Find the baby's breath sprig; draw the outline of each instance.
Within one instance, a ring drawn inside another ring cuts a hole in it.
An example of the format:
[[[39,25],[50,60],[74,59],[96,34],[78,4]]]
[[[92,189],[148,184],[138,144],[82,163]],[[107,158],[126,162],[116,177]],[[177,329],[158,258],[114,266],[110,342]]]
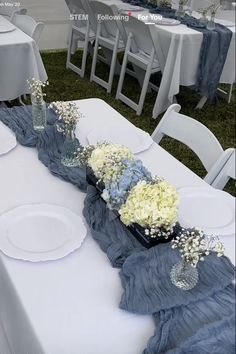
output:
[[[217,11],[223,6],[221,5],[219,0],[211,0],[211,4],[206,8],[206,11],[213,15],[214,15],[218,12]]]
[[[41,81],[34,78],[30,79],[28,79],[27,82],[29,89],[33,98],[39,101],[43,99],[44,96],[46,96],[45,92],[44,94],[43,92],[43,88],[49,85],[49,82],[47,81]]]
[[[91,156],[91,155],[93,151],[97,146],[95,145],[88,145],[84,147],[82,147],[84,148],[80,150],[77,157],[79,161],[82,166],[88,166],[88,161]]]
[[[217,256],[219,257],[223,255],[225,250],[224,246],[217,236],[212,235],[210,236],[204,235],[203,231],[197,228],[190,229],[190,230],[182,228],[181,233],[176,238],[171,241],[173,249],[179,249],[181,256],[185,262],[190,263],[194,267],[196,267],[198,262],[204,260],[204,257],[209,255],[213,251],[217,252]]]
[[[66,132],[68,128],[74,128],[79,120],[79,119],[83,117],[82,113],[79,111],[79,107],[73,102],[69,102],[57,101],[56,102],[52,102],[49,106],[49,108],[53,109],[58,115],[58,119],[57,130],[60,132]]]

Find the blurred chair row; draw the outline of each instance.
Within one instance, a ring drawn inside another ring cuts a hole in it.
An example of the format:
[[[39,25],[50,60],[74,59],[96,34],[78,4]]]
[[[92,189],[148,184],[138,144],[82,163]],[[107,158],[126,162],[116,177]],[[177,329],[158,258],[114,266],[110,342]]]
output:
[[[18,8],[14,7],[14,3],[11,7],[9,4],[11,3],[6,2],[5,5],[0,7],[0,15],[4,16],[5,17],[16,26],[19,28],[28,35],[35,40],[36,43],[38,44],[41,35],[44,28],[44,23],[42,22],[37,22],[31,17],[27,15],[26,16],[27,10],[28,9],[21,7]]]
[[[117,15],[122,15],[117,6],[95,0],[66,0],[69,9],[71,14],[74,19],[70,32],[66,66],[77,73],[82,77],[85,75],[86,61],[89,52],[93,57],[90,77],[90,81],[94,81],[106,89],[110,93],[112,89],[114,74],[116,73],[120,75],[116,93],[116,99],[120,100],[130,107],[135,110],[137,115],[141,115],[145,99],[146,93],[151,90],[158,91],[158,87],[150,82],[152,74],[157,72],[161,73],[165,65],[165,59],[158,41],[153,42],[153,37],[151,34],[154,25],[148,25],[132,16],[127,20],[127,14],[122,19]],[[123,93],[124,80],[126,74],[131,75],[137,79],[141,88],[141,92],[137,103]],[[104,61],[109,67],[108,82],[101,78],[96,74],[97,60]],[[77,42],[84,43],[83,49],[82,64],[80,68],[71,57],[77,47]],[[191,0],[190,5],[194,10],[194,7],[206,6],[207,0]],[[118,53],[124,53],[122,65],[118,62]],[[232,84],[230,90],[228,97],[228,102],[230,102],[232,90]],[[105,59],[100,55],[99,49],[102,49]],[[84,21],[81,21],[81,17],[78,19],[79,16],[84,16]]]
[[[122,101],[135,110],[138,116],[141,114],[146,95],[148,89],[159,90],[156,86],[150,83],[150,78],[153,73],[160,72],[160,68],[149,30],[149,27],[142,22],[133,17],[129,17],[129,21],[121,21],[118,16],[119,12],[115,5],[108,5],[99,1],[77,0],[67,0],[67,4],[72,15],[84,14],[88,14],[86,24],[82,25],[80,21],[74,21],[71,27],[67,58],[67,67],[73,70],[83,77],[85,73],[86,59],[89,51],[93,57],[90,77],[90,81],[94,81],[105,88],[107,92],[111,92],[115,72],[120,73],[119,81],[116,94],[116,98]],[[138,103],[136,103],[122,93],[124,78],[127,73],[137,78],[142,88]],[[102,48],[105,55],[103,59],[109,66],[109,76],[107,82],[96,75],[96,70],[97,60],[101,60],[101,56],[99,56],[99,48]],[[82,65],[80,68],[71,62],[71,56],[74,52],[75,42],[80,40],[84,41]],[[121,66],[116,57],[120,52],[124,52],[124,58]],[[132,69],[127,68],[128,62],[132,64]],[[102,20],[103,15],[106,20]]]

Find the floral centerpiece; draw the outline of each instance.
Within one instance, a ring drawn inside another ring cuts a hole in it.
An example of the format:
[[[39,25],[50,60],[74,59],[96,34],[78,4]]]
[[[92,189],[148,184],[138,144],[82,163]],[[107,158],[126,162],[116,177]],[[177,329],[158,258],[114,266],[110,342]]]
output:
[[[49,85],[48,80],[43,82],[34,78],[27,80],[27,82],[29,89],[31,93],[32,113],[33,121],[33,126],[36,131],[41,131],[45,129],[46,124],[47,120],[46,112],[46,104],[44,100],[45,93],[43,93],[43,88]]]
[[[122,145],[105,142],[101,142],[96,145],[88,145],[81,149],[77,157],[81,165],[87,166],[87,180],[99,190],[101,196],[106,203],[108,208],[112,211],[144,246],[148,248],[153,246],[161,242],[167,242],[172,240],[172,248],[178,248],[182,255],[184,266],[188,265],[192,268],[196,266],[197,262],[207,255],[213,250],[217,251],[220,256],[223,252],[223,245],[217,241],[213,247],[214,237],[208,238],[204,236],[203,232],[197,229],[188,230],[181,227],[178,223],[178,217],[179,195],[175,188],[167,181],[157,176],[153,177],[150,172],[146,169],[141,160],[135,160],[131,151],[126,147]]]
[[[81,145],[75,135],[75,131],[76,125],[82,116],[78,106],[73,102],[69,102],[57,101],[51,103],[49,107],[55,111],[58,115],[58,119],[56,125],[57,131],[62,133],[65,135],[65,139],[64,143],[62,147],[61,156],[61,161],[64,166],[69,167],[75,167],[79,165],[78,155],[81,149]]]
[[[173,267],[171,271],[171,280],[173,284],[180,288],[184,290],[190,290],[197,284],[198,280],[198,272],[196,268],[199,261],[204,261],[204,258],[213,252],[216,252],[218,257],[224,256],[224,246],[217,236],[210,236],[204,235],[203,231],[195,228],[189,230],[182,228],[181,232],[176,238],[171,241],[173,249],[178,249],[180,252],[182,260],[175,265]]]
[[[159,178],[155,177],[151,182],[148,182],[143,180],[137,183],[137,185],[132,188],[124,205],[123,204],[119,210],[120,217],[123,223],[128,226],[135,223],[141,225],[145,230],[145,234],[151,238],[162,237],[168,238],[173,233],[173,229],[177,221],[179,197],[177,192],[175,189],[170,183]]]
[[[178,194],[175,189],[166,181],[158,177],[153,177],[149,171],[144,167],[142,161],[134,159],[132,152],[126,147],[121,145],[105,142],[95,145],[89,145],[82,150],[78,157],[80,163],[87,166],[87,176],[88,182],[96,186],[107,205],[113,212],[128,228],[140,241],[144,246],[149,247],[160,242],[165,242],[173,237],[174,228],[177,220],[178,200]]]
[[[145,247],[149,248],[159,243],[171,241],[171,247],[179,249],[182,259],[172,267],[170,276],[173,284],[178,287],[184,290],[190,290],[198,283],[198,272],[196,268],[197,264],[212,252],[216,251],[218,256],[224,255],[224,247],[217,237],[213,236],[205,236],[203,232],[197,228],[189,229],[182,228],[178,223],[178,217],[179,195],[175,188],[167,181],[157,176],[153,177],[150,172],[146,169],[141,160],[135,160],[131,151],[126,146],[106,142],[102,142],[96,145],[89,145],[80,150],[78,157],[81,165],[87,166],[87,179],[89,183],[94,185],[99,191],[101,196],[106,203],[108,208],[116,215],[131,232]]]

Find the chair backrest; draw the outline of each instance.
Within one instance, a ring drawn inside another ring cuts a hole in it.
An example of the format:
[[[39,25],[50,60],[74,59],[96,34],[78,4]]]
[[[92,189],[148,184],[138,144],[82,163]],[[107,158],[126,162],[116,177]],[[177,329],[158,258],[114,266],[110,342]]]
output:
[[[89,17],[89,21],[90,27],[94,32],[95,34],[97,30],[97,21],[96,17],[92,8],[89,0],[80,0],[83,7],[86,13]]]
[[[198,156],[206,170],[209,171],[214,164],[223,152],[223,148],[212,132],[205,126],[196,120],[189,117],[185,115],[178,113],[181,108],[179,104],[174,104],[169,107],[158,125],[154,131],[152,135],[153,140],[158,144],[164,136],[168,136],[177,140],[185,144]]]
[[[10,20],[12,23],[12,20],[15,14],[19,14],[23,15],[27,14],[27,9],[25,8],[20,8],[19,10],[15,10],[11,13]]]
[[[87,21],[85,16],[83,18],[83,15],[86,15],[88,15],[87,14],[86,10],[85,10],[81,0],[66,0],[67,7],[69,8],[70,14],[70,19],[72,22],[74,26],[79,26],[77,27],[86,26]]]
[[[235,150],[234,148],[230,148],[226,150],[225,150],[223,154],[224,155],[228,157],[228,158],[225,163],[221,169],[219,167],[218,172],[215,168],[215,178],[211,184],[214,187],[218,189],[223,189],[229,180],[231,178],[235,180],[236,178],[235,161],[236,157]],[[223,157],[219,158],[222,159],[222,158]]]
[[[27,15],[23,15],[15,13],[12,19],[12,23],[14,24],[24,32],[35,40],[35,41],[37,44],[39,40],[44,27],[44,23],[40,22],[37,23],[33,18]]]
[[[114,19],[114,15],[113,10],[110,5],[94,0],[96,1],[90,1],[90,3],[92,10],[93,10],[97,20],[101,22],[101,32],[102,36],[109,38],[110,37],[116,37],[118,28],[117,23]]]
[[[15,7],[13,2],[6,1],[8,2],[2,2],[0,8],[0,15],[2,15],[10,19],[11,20],[14,14],[17,13],[21,14],[25,14],[27,13],[27,9],[22,7]],[[13,6],[9,6],[9,3],[13,4],[11,5]]]
[[[138,50],[150,55],[153,49],[153,44],[150,33],[148,25],[147,25],[142,21],[132,16],[130,16],[128,21],[123,21],[124,26],[127,34],[127,37],[131,32],[134,43],[131,45],[131,49],[134,53]]]

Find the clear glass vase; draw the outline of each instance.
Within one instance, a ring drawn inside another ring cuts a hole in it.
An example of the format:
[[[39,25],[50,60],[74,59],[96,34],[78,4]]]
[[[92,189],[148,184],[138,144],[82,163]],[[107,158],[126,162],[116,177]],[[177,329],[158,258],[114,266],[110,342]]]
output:
[[[201,22],[199,23],[203,25],[206,26],[208,21],[207,17],[207,13],[206,12],[202,12],[202,14],[199,22]]]
[[[171,281],[175,286],[182,289],[183,290],[190,290],[195,287],[198,282],[198,277],[199,279],[197,268],[192,266],[190,263],[186,262],[183,259],[176,264],[172,267],[170,275]]]
[[[33,96],[31,96],[32,110],[32,114],[33,126],[34,130],[39,131],[41,131],[45,129],[47,121],[47,115],[46,104],[44,100],[42,99],[36,98]]]
[[[64,166],[69,167],[75,167],[79,165],[78,156],[78,154],[81,148],[81,146],[78,139],[76,138],[75,133],[75,127],[66,127],[66,137],[62,148],[61,155],[61,162]]]
[[[215,14],[211,14],[210,20],[207,22],[207,29],[212,31],[213,30],[215,29]]]
[[[179,4],[178,8],[175,13],[175,15],[179,18],[183,18],[185,16],[185,12],[184,8],[182,4]]]

